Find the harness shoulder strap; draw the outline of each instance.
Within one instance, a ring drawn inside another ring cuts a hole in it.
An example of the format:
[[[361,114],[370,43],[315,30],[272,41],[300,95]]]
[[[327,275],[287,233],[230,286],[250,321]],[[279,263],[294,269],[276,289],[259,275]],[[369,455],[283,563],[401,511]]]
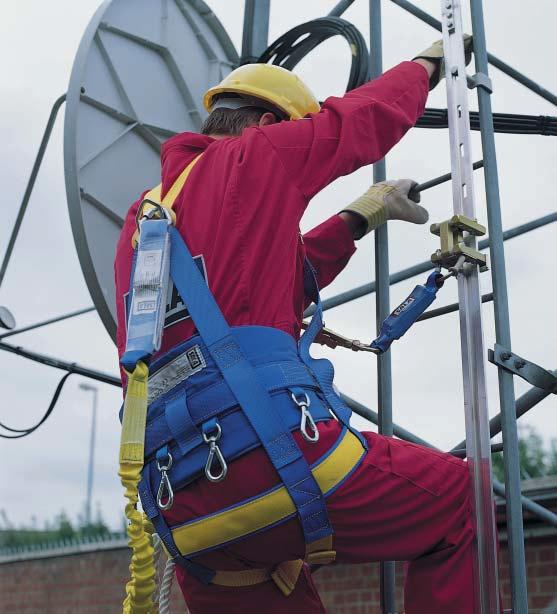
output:
[[[162,199],[162,183],[161,183],[146,193],[141,203],[136,216],[136,229],[132,238],[132,246],[135,250],[139,237],[139,222],[143,216],[153,209],[158,207],[162,207],[170,212],[172,220],[175,221],[175,215],[173,209],[174,205],[186,182],[195,164],[199,161],[203,154],[203,152],[194,158],[183,170]]]
[[[143,200],[150,200],[160,204],[164,207],[172,210],[175,202],[186,182],[190,173],[197,162],[199,161],[203,154],[199,154],[185,167],[161,201],[162,183],[157,186],[148,192]]]

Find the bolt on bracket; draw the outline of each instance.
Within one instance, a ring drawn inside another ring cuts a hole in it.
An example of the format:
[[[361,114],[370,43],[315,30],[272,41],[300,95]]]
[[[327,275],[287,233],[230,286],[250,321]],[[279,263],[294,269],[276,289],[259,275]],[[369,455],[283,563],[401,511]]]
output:
[[[519,376],[534,386],[550,392],[557,395],[557,376],[544,368],[517,355],[499,344],[495,344],[494,350],[488,350],[488,358],[490,362],[514,374]]]

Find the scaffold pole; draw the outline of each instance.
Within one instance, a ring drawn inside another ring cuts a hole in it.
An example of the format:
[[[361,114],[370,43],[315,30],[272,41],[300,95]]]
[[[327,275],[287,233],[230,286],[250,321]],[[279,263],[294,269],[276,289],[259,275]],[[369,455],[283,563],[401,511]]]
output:
[[[520,467],[513,375],[499,366],[498,370],[499,392],[504,452],[503,454],[507,503],[506,509],[509,549],[512,610],[514,614],[527,614],[528,606],[520,483]],[[496,155],[490,94],[492,88],[481,85],[477,87],[484,166],[485,186],[490,244],[491,273],[493,286],[496,342],[510,350],[511,342],[502,224]],[[476,72],[489,80],[482,0],[470,0],[475,66]]]
[[[493,506],[490,445],[485,362],[479,277],[480,269],[475,234],[483,234],[483,228],[478,232],[473,228],[476,223],[475,200],[472,163],[468,97],[461,11],[461,0],[440,0],[442,23],[451,163],[454,218],[440,225],[441,243],[443,247],[443,226],[451,228],[450,224],[458,216],[467,227],[466,253],[457,252],[457,264],[448,265],[443,263],[444,252],[440,251],[439,263],[457,270],[460,329],[467,458],[473,490],[473,511],[476,534],[476,552],[475,571],[478,614],[497,614],[499,610],[499,591],[497,561],[497,541]],[[468,252],[475,254],[469,258]],[[499,239],[502,246],[502,235]]]
[[[384,224],[375,230],[375,268],[376,290],[376,329],[379,334],[382,323],[388,316],[390,312],[389,255],[388,248],[388,226]],[[389,350],[377,358],[378,405],[379,411],[379,433],[389,437],[393,436],[392,411],[392,385],[391,354]],[[381,0],[370,0],[369,7],[370,31],[370,66],[372,79],[381,75],[383,70],[382,63],[382,43]],[[395,565],[393,561],[381,562],[380,571],[380,595],[381,607],[383,614],[396,614]],[[386,162],[384,158],[373,165],[373,183],[385,181],[386,177]]]

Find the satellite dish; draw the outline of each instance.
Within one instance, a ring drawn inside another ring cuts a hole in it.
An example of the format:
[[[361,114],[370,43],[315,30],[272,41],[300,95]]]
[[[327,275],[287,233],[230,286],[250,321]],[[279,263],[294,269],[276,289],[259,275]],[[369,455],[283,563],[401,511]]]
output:
[[[128,208],[140,195],[142,191],[160,182],[160,144],[177,132],[198,131],[205,115],[201,102],[204,91],[231,71],[239,62],[237,53],[223,26],[202,0],[108,0],[96,11],[83,36],[73,65],[67,96],[64,133],[64,161],[67,197],[72,231],[83,273],[91,295],[102,321],[114,341],[116,334],[116,314],[113,267],[116,242]]]

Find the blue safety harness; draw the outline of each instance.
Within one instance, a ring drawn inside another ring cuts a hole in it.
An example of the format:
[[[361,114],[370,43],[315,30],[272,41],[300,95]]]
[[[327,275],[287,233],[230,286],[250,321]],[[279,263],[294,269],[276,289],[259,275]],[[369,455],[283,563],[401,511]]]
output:
[[[229,462],[258,447],[263,447],[294,504],[306,544],[312,544],[332,535],[333,531],[326,508],[325,497],[291,432],[300,429],[308,441],[318,440],[318,422],[336,418],[343,426],[341,437],[349,430],[360,440],[363,452],[367,445],[365,439],[349,426],[351,411],[333,390],[333,367],[329,360],[311,358],[310,347],[323,325],[321,303],[314,271],[307,260],[304,266],[304,284],[306,292],[316,305],[314,317],[298,344],[287,334],[274,328],[255,326],[229,327],[179,232],[165,219],[149,219],[142,223],[139,245],[134,256],[132,283],[137,287],[136,269],[152,266],[164,276],[166,267],[195,324],[198,334],[149,364],[149,401],[145,434],[145,462],[139,489],[143,507],[170,555],[202,583],[211,583],[216,572],[181,554],[162,512],[171,506],[173,493],[204,475],[215,482],[225,479]],[[153,331],[161,325],[161,291],[149,295],[149,274],[141,277],[142,301],[133,300],[131,291],[128,303],[128,341],[121,363],[130,373],[139,361],[148,362],[157,349]]]

